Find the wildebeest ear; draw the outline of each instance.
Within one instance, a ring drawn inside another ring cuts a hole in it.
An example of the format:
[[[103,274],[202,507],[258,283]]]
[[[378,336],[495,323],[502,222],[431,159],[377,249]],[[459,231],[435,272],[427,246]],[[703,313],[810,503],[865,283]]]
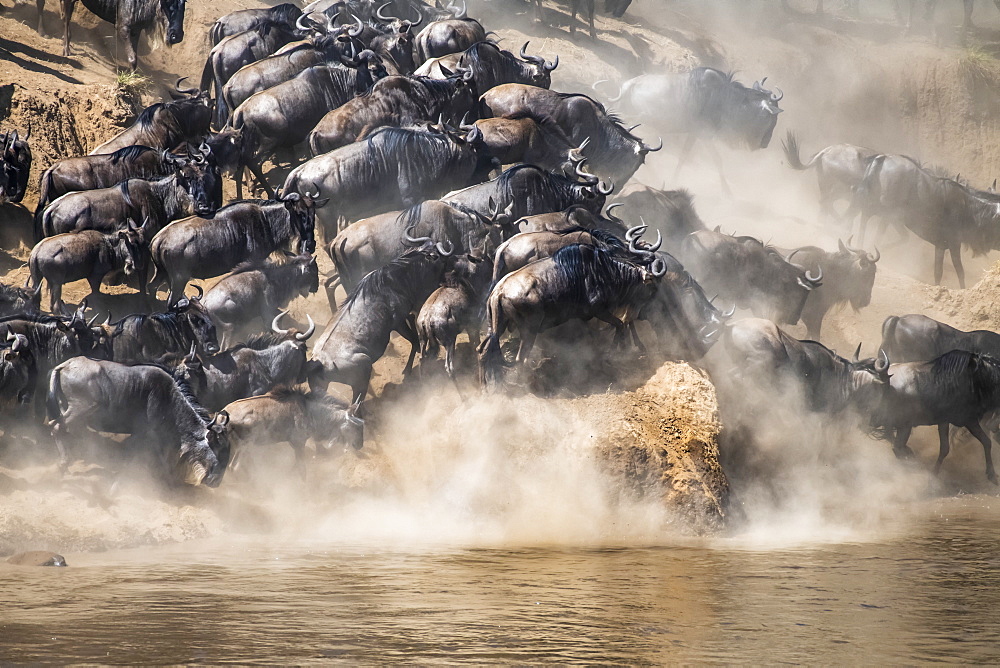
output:
[[[180,312],[187,310],[190,306],[190,302],[188,298],[184,297],[177,302],[171,309]]]
[[[441,71],[446,77],[450,77],[454,75],[454,72],[439,62],[438,65]]]
[[[127,239],[128,235],[128,233],[124,230],[119,230],[117,236],[118,240],[123,240]],[[132,221],[130,220],[130,225]]]
[[[840,252],[844,253],[848,253],[849,249],[847,247],[841,239],[838,239],[838,248]]]

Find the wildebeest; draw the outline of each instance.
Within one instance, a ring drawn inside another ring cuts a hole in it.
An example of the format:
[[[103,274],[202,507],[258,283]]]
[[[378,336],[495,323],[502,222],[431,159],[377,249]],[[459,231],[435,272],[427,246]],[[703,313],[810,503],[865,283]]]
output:
[[[451,249],[445,244],[436,244],[428,240],[420,247],[411,249],[385,266],[366,275],[343,304],[339,313],[328,325],[314,346],[312,368],[309,373],[309,386],[314,391],[324,391],[330,382],[346,384],[351,388],[352,404],[360,407],[367,393],[373,365],[385,353],[392,331],[397,332],[410,342],[412,348],[403,374],[409,373],[420,345],[413,327],[413,315],[439,284],[450,263]]]
[[[168,304],[173,305],[182,295],[187,282],[192,278],[210,278],[224,274],[243,262],[262,260],[275,251],[290,250],[293,239],[298,239],[296,252],[310,252],[314,246],[314,231],[316,196],[307,190],[304,195],[289,191],[278,200],[236,202],[220,209],[210,218],[192,217],[176,221],[159,231],[150,242],[150,257],[157,271],[150,284],[156,289],[159,279],[167,282],[169,290]]]
[[[306,381],[307,340],[315,332],[315,325],[310,316],[308,329],[304,332],[294,330],[281,330],[277,325],[283,314],[279,313],[270,325],[275,332],[253,335],[246,343],[242,343],[211,356],[199,357],[194,345],[175,367],[174,376],[184,379],[190,386],[201,404],[210,410],[219,410],[228,403],[244,398],[264,394],[279,386],[291,386]]]
[[[840,219],[841,217],[833,207],[833,203],[839,199],[853,201],[855,188],[861,183],[870,162],[879,153],[871,149],[850,144],[840,144],[829,146],[819,151],[804,163],[800,159],[797,139],[793,132],[789,131],[786,140],[782,145],[789,165],[796,170],[816,169],[820,196],[820,215],[827,218]]]
[[[226,37],[213,47],[208,56],[202,74],[200,89],[209,93],[214,85],[216,101],[215,106],[215,125],[221,128],[229,118],[230,112],[223,94],[224,87],[235,73],[241,68],[271,55],[280,47],[298,38],[299,34],[294,27],[284,23],[262,22],[253,29]]]
[[[316,65],[341,63],[341,56],[350,54],[344,49],[351,44],[342,40],[340,35],[324,35],[296,48],[272,55],[245,66],[235,72],[224,86],[221,95],[228,110],[234,110],[252,95],[288,81],[301,72]]]
[[[985,330],[964,331],[960,330],[921,314],[911,314],[900,316],[890,316],[884,321],[882,329],[882,346],[895,362],[911,362],[932,360],[952,350],[963,350],[1000,359],[1000,334]]]
[[[717,293],[727,301],[751,310],[756,316],[766,318],[780,324],[794,324],[799,321],[804,306],[811,292],[822,284],[822,271],[815,275],[799,266],[791,263],[774,249],[751,237],[734,237],[715,230],[701,230],[688,235],[681,244],[680,260],[708,293]]]
[[[660,233],[670,249],[674,249],[688,234],[706,228],[693,206],[693,197],[688,190],[662,190],[636,183],[630,183],[615,195],[613,202],[622,206],[623,219],[630,226],[648,224],[651,230]]]
[[[12,335],[23,335],[34,357],[37,368],[38,388],[35,399],[39,417],[43,415],[45,386],[49,372],[57,365],[70,358],[81,355],[104,359],[109,356],[107,337],[101,328],[92,326],[95,319],[88,323],[83,317],[85,302],[71,318],[38,314],[30,315],[21,314],[0,318],[0,342]]]
[[[662,140],[657,147],[649,146],[623,126],[617,117],[608,113],[604,106],[586,95],[575,93],[562,93],[534,86],[519,84],[504,84],[485,92],[481,97],[482,117],[529,118],[550,120],[559,125],[574,145],[586,144],[582,152],[591,164],[594,172],[620,185],[628,181],[644,162],[647,154],[662,149]]]
[[[186,159],[169,151],[142,146],[129,146],[109,154],[90,155],[59,160],[42,173],[40,180],[38,204],[35,211],[36,218],[40,218],[42,212],[48,204],[66,193],[111,187],[128,179],[137,178],[149,180],[168,176],[176,170],[178,166],[186,163]]]
[[[15,334],[8,331],[5,342],[0,343],[0,414],[12,404],[16,406],[30,403],[34,394],[38,379],[38,367],[27,337],[21,334]]]
[[[43,278],[47,281],[50,292],[50,309],[56,313],[62,312],[64,306],[61,295],[63,284],[83,279],[87,280],[91,289],[91,297],[99,296],[102,279],[112,271],[123,270],[126,277],[139,276],[139,287],[142,294],[146,292],[145,278],[147,257],[145,231],[130,220],[127,229],[108,234],[93,229],[47,237],[35,245],[29,258],[30,287],[37,289]]]
[[[490,263],[485,259],[468,253],[462,262],[446,273],[441,286],[428,297],[421,308],[415,322],[419,342],[421,373],[430,360],[437,357],[439,351],[443,346],[445,353],[445,370],[450,378],[455,379],[454,356],[457,336],[462,332],[467,332],[471,345],[477,348],[479,344],[480,310],[490,284]]]
[[[699,67],[685,73],[641,75],[624,82],[618,95],[609,101],[621,104],[626,113],[662,133],[687,135],[678,160],[675,178],[698,139],[722,139],[732,145],[752,150],[768,148],[781,109],[778,105],[783,96],[780,89],[776,94],[764,87],[765,78],[747,87],[733,79],[733,75],[713,68]],[[723,187],[729,190],[723,174],[721,158],[712,143],[707,142],[716,160]]]
[[[148,365],[128,366],[114,362],[75,357],[52,371],[47,399],[48,414],[63,466],[68,464],[71,439],[79,438],[88,427],[96,431],[131,435],[125,443],[128,449],[145,449],[144,454],[153,455],[160,472],[168,481],[216,487],[221,481],[229,461],[229,447],[225,435],[226,415],[221,414],[211,421],[183,381],[176,380],[160,367]]]
[[[374,270],[384,266],[404,253],[413,244],[407,240],[406,231],[412,229],[414,234],[449,242],[457,253],[477,253],[488,256],[502,240],[502,225],[496,224],[497,212],[487,217],[468,209],[435,200],[428,200],[406,210],[382,214],[361,220],[345,228],[328,244],[328,251],[337,269],[337,282],[350,294],[363,276]]]
[[[253,446],[286,442],[292,446],[299,469],[305,466],[304,449],[307,440],[312,439],[325,449],[330,449],[338,442],[358,450],[362,449],[364,422],[356,414],[356,407],[347,405],[331,396],[312,392],[308,393],[283,388],[264,395],[238,400],[226,406],[224,410],[230,417],[228,432],[233,455],[233,468],[241,470],[243,459]]]
[[[574,172],[574,161],[581,156],[580,147],[575,146],[558,125],[546,119],[537,120],[529,118],[510,119],[504,118],[479,120],[474,124],[482,133],[484,142],[492,156],[503,165],[522,163],[533,164],[552,172],[568,174]]]
[[[529,55],[526,50],[530,42],[525,42],[520,51],[520,59],[492,42],[478,42],[461,53],[456,53],[428,60],[415,73],[439,79],[446,78],[461,69],[471,70],[476,89],[481,93],[487,91],[496,86],[509,83],[518,83],[547,88],[551,86],[551,72],[558,67],[559,59],[558,54],[553,62],[548,62],[543,57]]]
[[[35,313],[39,312],[41,290],[37,287],[32,293],[22,287],[12,286],[0,283],[0,317],[20,313]]]
[[[824,283],[811,291],[801,314],[801,320],[806,325],[809,338],[819,340],[823,318],[830,309],[839,304],[849,303],[855,311],[868,306],[870,302],[876,273],[876,264],[880,258],[878,251],[873,255],[863,250],[850,247],[838,240],[838,251],[833,253],[814,246],[801,247],[789,252],[788,259],[811,271],[816,271],[824,277]]]
[[[577,163],[575,175],[583,181],[577,181],[553,174],[537,166],[522,164],[511,167],[492,180],[451,193],[441,198],[446,204],[459,205],[488,217],[492,211],[502,211],[509,222],[530,215],[562,211],[573,205],[581,205],[593,214],[599,214],[613,186],[600,181],[597,177],[584,171],[584,163]]]
[[[16,129],[8,132],[0,132],[0,205],[8,201],[16,203],[21,202],[26,191],[27,187],[32,160],[32,155],[28,141],[30,137],[30,128],[24,138],[20,137]]]
[[[430,58],[438,57],[463,51],[478,42],[486,41],[486,31],[478,21],[463,14],[446,19],[431,22],[420,31],[416,37],[414,45],[414,54],[418,66]]]
[[[595,6],[595,0],[565,0],[570,6],[571,15],[569,26],[571,35],[575,35],[577,14],[581,13],[584,19],[588,22],[591,38],[596,39],[596,30],[594,22]],[[534,0],[537,20],[544,22],[541,0]]]
[[[628,231],[622,220],[615,215],[612,211],[623,205],[616,203],[608,206],[604,216],[596,215],[585,206],[576,204],[561,211],[531,215],[520,218],[513,223],[514,231],[518,233],[531,232],[565,232],[572,231],[578,228],[586,230],[602,230],[622,237]]]
[[[173,174],[155,181],[149,181],[139,178],[126,180],[112,187],[63,194],[45,208],[39,220],[41,237],[84,230],[96,230],[109,233],[125,228],[128,220],[143,220],[146,232],[150,237],[172,221],[193,214],[211,214],[221,204],[222,194],[221,174],[215,165],[208,163],[183,162],[175,164]]]
[[[131,364],[155,361],[166,355],[188,353],[192,344],[196,344],[197,350],[206,355],[213,355],[219,351],[216,327],[210,314],[200,301],[202,290],[196,286],[199,296],[181,299],[162,313],[128,315],[110,326],[112,358],[118,362]]]
[[[130,127],[91,151],[90,155],[113,153],[118,150],[130,146],[138,145],[167,150],[172,150],[185,142],[197,145],[208,131],[211,123],[211,101],[207,94],[195,89],[179,89],[182,79],[177,82],[177,95],[181,97],[170,102],[156,103],[143,110]]]
[[[666,274],[666,268],[658,258],[647,268],[617,259],[610,253],[588,245],[574,244],[562,248],[551,257],[532,263],[503,277],[492,289],[487,300],[486,313],[487,331],[478,349],[482,382],[489,388],[495,387],[502,379],[502,358],[500,338],[508,328],[517,330],[521,337],[516,360],[521,364],[527,359],[538,333],[573,319],[587,320],[597,318],[614,326],[617,340],[623,337],[628,326],[655,294],[657,279]]]
[[[941,283],[945,250],[950,253],[960,287],[965,289],[965,274],[961,259],[962,244],[968,245],[975,256],[1000,247],[1000,202],[988,201],[954,179],[940,177],[923,168],[915,161],[904,156],[877,155],[871,162],[862,182],[855,191],[855,202],[851,207],[861,211],[861,223],[859,242],[863,243],[866,224],[871,216],[878,215],[884,225],[891,223],[906,228],[935,247],[934,284]]]
[[[82,0],[84,6],[101,19],[116,26],[118,39],[124,44],[126,58],[132,71],[137,68],[137,55],[136,50],[141,32],[151,32],[170,46],[182,42],[184,35],[184,19],[186,0]],[[60,0],[63,23],[63,56],[70,57],[70,34],[71,18],[77,0]],[[38,33],[45,37],[43,9],[46,0],[36,0],[38,15]]]
[[[319,275],[315,256],[308,254],[301,254],[282,261],[250,261],[237,266],[232,272],[221,279],[206,293],[203,303],[213,316],[221,332],[223,345],[238,339],[251,323],[257,319],[264,327],[296,296],[306,296],[317,291]]]
[[[301,192],[303,188],[318,188],[320,195],[328,199],[328,203],[316,210],[327,240],[335,236],[341,220],[352,221],[379,213],[406,208],[427,199],[440,196],[453,189],[481,182],[488,174],[494,163],[482,143],[481,133],[475,129],[464,135],[448,131],[442,132],[395,128],[383,128],[371,134],[366,140],[345,146],[307,161],[290,172],[283,187],[285,193]]]
[[[233,128],[242,131],[241,167],[237,171],[238,197],[241,189],[242,166],[248,166],[271,197],[272,192],[263,177],[260,164],[265,157],[269,156],[279,147],[295,145],[305,140],[312,129],[327,112],[340,106],[371,87],[375,81],[385,76],[386,72],[378,56],[366,49],[350,62],[351,66],[320,65],[308,68],[290,80],[250,96],[233,113],[230,123]]]
[[[889,391],[881,405],[875,424],[885,437],[891,439],[896,457],[913,457],[913,452],[907,445],[913,426],[938,425],[940,448],[934,471],[938,472],[950,449],[948,425],[964,427],[983,445],[986,462],[986,477],[997,485],[997,477],[993,466],[990,438],[980,425],[984,416],[1000,408],[1000,362],[989,356],[962,350],[953,350],[929,361],[899,363],[893,364]]]
[[[441,120],[456,124],[475,106],[476,96],[471,84],[471,71],[444,81],[427,79],[422,77],[390,76],[377,81],[371,89],[326,114],[307,137],[313,157],[365,138],[377,129],[384,127],[406,127],[422,122]]]
[[[272,23],[283,24],[291,28],[303,13],[299,7],[291,3],[283,3],[270,7],[238,10],[220,17],[211,27],[209,31],[210,39],[213,46],[217,44],[225,37],[252,30],[264,23]]]
[[[748,318],[729,324],[724,328],[723,343],[729,358],[737,370],[736,378],[746,397],[756,397],[765,405],[780,401],[785,392],[800,392],[807,410],[835,415],[851,408],[863,416],[869,417],[889,390],[889,357],[881,349],[877,359],[858,359],[860,347],[851,361],[843,358],[818,342],[794,339],[768,319]]]

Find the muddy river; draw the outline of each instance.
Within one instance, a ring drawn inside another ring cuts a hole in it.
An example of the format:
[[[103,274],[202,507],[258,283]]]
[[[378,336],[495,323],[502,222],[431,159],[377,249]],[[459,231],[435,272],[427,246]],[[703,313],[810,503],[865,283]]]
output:
[[[822,529],[799,541],[786,535],[775,542],[776,528],[720,539],[652,546],[460,547],[453,545],[413,545],[405,548],[323,541],[295,542],[244,536],[141,550],[69,555],[70,569],[0,567],[0,661],[9,662],[214,663],[401,662],[478,663],[572,662],[636,664],[701,661],[843,663],[901,663],[940,660],[974,663],[1000,663],[1000,501],[994,496],[972,495],[928,502],[870,535],[824,541]]]

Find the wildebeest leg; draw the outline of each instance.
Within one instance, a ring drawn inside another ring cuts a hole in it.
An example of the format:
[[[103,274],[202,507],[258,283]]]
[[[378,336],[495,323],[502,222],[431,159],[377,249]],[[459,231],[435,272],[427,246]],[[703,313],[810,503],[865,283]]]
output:
[[[36,0],[36,7],[38,15],[38,25],[37,30],[40,36],[45,37],[47,36],[44,27],[43,16],[43,12],[45,0]]]
[[[993,466],[991,442],[989,437],[983,430],[979,422],[977,421],[965,426],[970,432],[983,445],[986,464],[986,475],[988,480],[994,484],[998,484],[997,476]]]
[[[939,474],[940,469],[943,461],[949,453],[950,447],[949,436],[950,432],[948,423],[942,423],[938,425],[939,443],[939,455],[934,467],[934,471],[935,475]]]
[[[184,290],[188,282],[188,277],[170,277],[168,301],[167,300],[168,307],[174,306],[184,295]]]
[[[359,410],[367,394],[372,373],[372,366],[370,362],[358,373],[354,383],[351,384],[352,392],[352,404],[357,405]]]
[[[54,314],[61,314],[64,306],[61,298],[62,284],[51,279],[47,279],[50,293],[50,308]]]
[[[410,374],[415,357],[419,349],[419,339],[416,328],[414,315],[410,314],[405,318],[403,325],[394,330],[410,342],[411,348],[406,365],[403,370],[404,378]]]
[[[634,321],[628,323],[627,327],[629,332],[630,332],[633,344],[641,353],[646,353],[646,348],[640,339],[637,332]]]
[[[267,182],[262,172],[262,167],[260,162],[255,161],[249,163],[248,166],[254,176],[265,191],[267,195],[268,199],[274,199],[274,192]]]
[[[950,246],[949,251],[959,284],[961,290],[966,288],[964,269],[961,259],[961,245],[959,244]]]
[[[710,141],[707,143],[715,161],[718,173],[720,179],[720,183],[723,193],[727,198],[732,199],[733,195],[725,176],[724,165],[723,159],[714,142]]]
[[[236,199],[241,200],[243,197],[242,192],[243,188],[244,168],[244,164],[238,164],[234,173],[234,178],[236,189]]]
[[[908,426],[906,427],[901,427],[897,429],[893,444],[893,452],[898,459],[910,459],[915,456],[914,452],[908,447],[907,443],[913,427]]]
[[[140,32],[138,28],[124,24],[119,27],[119,38],[124,44],[127,59],[130,69],[134,71],[137,67],[137,48]]]
[[[71,23],[71,19],[76,0],[62,0],[64,30],[63,45],[63,56],[66,57],[70,56]]]
[[[936,246],[935,248],[934,273],[934,284],[940,286],[943,274],[943,265],[945,252],[945,248]]]
[[[676,182],[678,178],[682,168],[689,156],[697,140],[697,135],[694,133],[688,133],[678,159],[673,178]]]
[[[91,289],[91,293],[87,299],[93,303],[100,299],[101,295],[100,289],[103,276],[92,276],[87,278]]]

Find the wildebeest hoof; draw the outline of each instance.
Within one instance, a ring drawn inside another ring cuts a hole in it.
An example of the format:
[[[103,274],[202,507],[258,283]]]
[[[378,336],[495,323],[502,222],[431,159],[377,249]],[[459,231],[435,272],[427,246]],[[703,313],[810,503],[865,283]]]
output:
[[[13,565],[47,567],[51,566],[58,567],[66,567],[67,564],[63,556],[53,552],[43,551],[29,551],[16,554],[8,558],[6,562]]]
[[[897,459],[906,460],[910,460],[914,459],[916,455],[912,449],[907,446],[902,447],[904,448],[894,449],[893,451]]]
[[[994,473],[990,473],[992,474],[987,474],[987,477],[990,482],[995,485],[999,485],[997,475]]]

